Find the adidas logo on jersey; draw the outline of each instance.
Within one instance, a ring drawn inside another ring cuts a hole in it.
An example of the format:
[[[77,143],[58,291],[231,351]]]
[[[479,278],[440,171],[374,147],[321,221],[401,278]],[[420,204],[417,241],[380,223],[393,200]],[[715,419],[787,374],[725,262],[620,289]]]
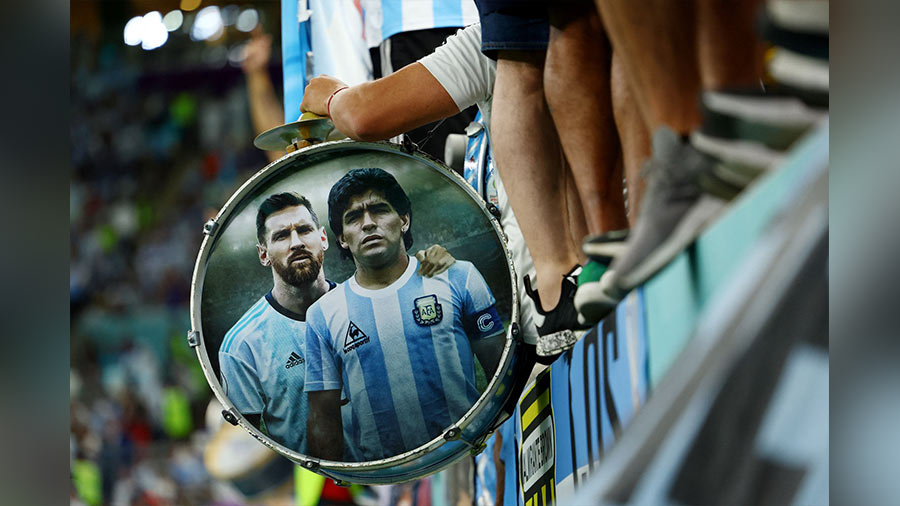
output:
[[[296,352],[292,352],[289,358],[285,367],[287,369],[291,368],[297,365],[303,364],[306,360]]]
[[[357,325],[350,321],[344,344],[344,352],[347,353],[360,346],[369,342],[370,339]]]

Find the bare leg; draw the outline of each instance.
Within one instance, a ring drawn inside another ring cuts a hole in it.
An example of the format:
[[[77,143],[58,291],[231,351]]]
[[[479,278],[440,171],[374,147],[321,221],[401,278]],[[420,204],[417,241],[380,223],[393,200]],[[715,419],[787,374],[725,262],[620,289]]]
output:
[[[579,260],[579,251],[571,247],[572,237],[566,193],[566,178],[558,138],[545,100],[542,81],[543,71],[543,52],[502,52],[499,54],[492,109],[492,140],[499,173],[534,263],[537,279],[537,286],[544,309],[552,309],[559,300],[562,278]]]
[[[631,227],[635,225],[645,186],[645,182],[641,173],[641,167],[643,163],[650,155],[650,141],[648,132],[629,87],[620,56],[614,52],[612,60],[612,85],[613,109],[616,126],[618,130],[622,149],[621,163],[623,164],[627,191],[627,211],[628,221]]]
[[[652,138],[652,167],[639,219],[624,251],[616,257],[611,267],[618,275],[614,283],[621,294],[643,282],[664,266],[698,233],[720,208],[712,201],[702,201],[699,180],[709,171],[710,159],[681,140],[701,125],[700,94],[702,86],[728,86],[755,73],[757,67],[741,68],[749,57],[735,56],[733,48],[748,44],[744,31],[736,29],[746,18],[747,9],[734,7],[738,3],[724,0],[649,0],[642,2],[623,0],[595,0],[615,52],[621,56],[627,83]],[[757,45],[751,42],[751,56]],[[721,26],[719,15],[726,18]],[[734,56],[735,62],[724,61]],[[725,12],[733,8],[740,12]]]
[[[715,90],[727,87],[757,85],[763,73],[763,57],[764,47],[759,38],[754,20],[760,7],[760,0],[697,0],[697,51],[703,88],[707,90]]]
[[[638,175],[640,165],[649,155],[649,132],[664,124],[685,135],[700,122],[698,103],[700,89],[718,89],[731,86],[754,86],[762,74],[762,47],[753,21],[761,0],[699,0],[674,2],[663,0],[639,3],[613,0],[595,0],[616,48],[612,73],[614,113],[622,144],[629,199],[629,221],[633,224],[643,191],[643,184]],[[643,129],[630,111],[636,108],[647,121]]]
[[[586,259],[581,250],[581,245],[584,238],[588,233],[588,226],[585,218],[585,214],[576,180],[565,159],[561,151],[560,156],[566,178],[566,185],[565,192],[568,211],[568,215],[570,235],[570,243],[568,248],[576,254],[579,258],[578,263],[583,264]]]
[[[696,51],[696,0],[648,0],[641,2],[626,0],[595,0],[615,52],[620,57],[627,83],[641,116],[652,137],[652,170],[648,174],[646,194],[641,196],[640,216],[636,221],[624,250],[616,256],[610,267],[614,274],[611,288],[620,296],[646,280],[670,261],[703,222],[698,220],[691,232],[673,234],[681,221],[699,200],[700,190],[696,182],[705,159],[685,147],[681,139],[700,125],[702,120],[699,105],[701,84]]]
[[[583,207],[589,233],[596,234],[625,227],[627,223],[625,215],[621,172],[616,173],[616,161],[619,155],[619,142],[613,117],[610,87],[610,70],[611,50],[595,7],[588,2],[575,8],[570,4],[550,10],[550,35],[544,79],[546,95],[560,139],[572,172]]]
[[[651,133],[664,124],[680,134],[686,134],[700,124],[701,118],[697,105],[700,88],[700,81],[696,54],[694,0],[649,0],[638,2],[631,0],[595,0],[614,50],[622,56],[622,62],[637,105]]]

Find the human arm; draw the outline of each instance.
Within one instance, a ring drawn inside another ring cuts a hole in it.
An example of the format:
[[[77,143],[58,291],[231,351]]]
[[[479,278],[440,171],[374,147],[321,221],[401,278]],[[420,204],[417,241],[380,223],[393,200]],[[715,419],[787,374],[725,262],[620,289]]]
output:
[[[338,90],[346,85],[339,80],[329,76],[314,77],[304,91],[304,97],[300,107],[302,112],[311,112],[330,117],[338,130],[353,139],[366,141],[383,140],[418,127],[458,113],[460,110],[450,95],[437,80],[421,63],[415,62],[384,78],[350,87],[334,94]],[[327,102],[331,96],[330,112]]]
[[[462,290],[463,304],[463,322],[470,344],[472,351],[484,370],[489,382],[496,370],[504,348],[506,335],[503,322],[496,308],[496,302],[488,285],[478,270],[471,263],[463,262],[459,265],[468,270]]]
[[[484,370],[488,383],[495,373],[501,357],[505,341],[505,333],[502,332],[488,338],[471,342],[471,347],[474,354]]]
[[[449,269],[457,260],[441,245],[433,245],[426,249],[418,251],[415,255],[416,259],[420,262],[418,273],[424,277],[432,277],[442,273]]]
[[[308,449],[310,456],[316,457],[328,460],[341,461],[343,457],[343,449],[344,445],[341,412],[340,390],[308,391],[309,411],[307,421],[307,427]]]
[[[258,29],[252,33],[251,38],[246,47],[242,68],[247,80],[248,97],[252,124],[257,135],[272,128],[279,126],[284,123],[284,115],[268,71],[268,66],[271,54],[271,47],[272,37]],[[265,151],[270,161],[276,160],[280,157],[281,153],[274,151]]]
[[[307,395],[308,409],[306,433],[307,441],[307,449],[310,455],[329,460],[342,460],[344,444],[341,410],[341,393],[340,366],[336,361],[331,349],[328,328],[317,301],[307,310],[307,325],[304,337],[307,361],[305,370],[304,389]]]

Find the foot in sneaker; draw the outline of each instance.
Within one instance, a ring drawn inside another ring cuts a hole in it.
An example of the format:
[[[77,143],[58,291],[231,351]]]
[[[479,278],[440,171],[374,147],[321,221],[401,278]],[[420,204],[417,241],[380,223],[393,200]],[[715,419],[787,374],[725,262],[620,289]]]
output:
[[[577,284],[579,287],[585,284],[591,283],[599,281],[608,268],[609,262],[599,262],[592,260],[588,260],[583,267],[577,279]]]
[[[636,226],[629,235],[625,250],[615,258],[610,267],[615,273],[611,296],[618,298],[646,280],[666,265],[686,246],[691,242],[719,209],[712,209],[706,204],[696,213],[689,213],[701,199],[702,192],[698,182],[702,174],[710,170],[714,163],[713,159],[697,150],[670,129],[663,127],[654,132],[652,140],[652,157],[645,167],[647,178],[647,187]],[[681,223],[686,216],[692,219]]]
[[[786,151],[802,136],[827,116],[827,110],[808,105],[793,95],[773,90],[753,90],[732,89],[704,92],[701,101],[703,124],[700,129],[690,134],[693,147],[715,159],[712,169],[701,175],[698,183],[706,192],[727,200],[732,199],[759,176],[780,163],[785,157]]]
[[[577,339],[574,330],[584,330],[589,327],[579,323],[573,300],[577,287],[577,279],[582,270],[579,264],[563,276],[559,300],[557,304],[553,309],[548,311],[543,308],[538,292],[532,288],[532,282],[528,276],[524,277],[525,292],[534,302],[538,316],[543,318],[543,323],[536,323],[538,334],[537,349],[538,361],[542,363],[549,363],[564,351],[572,347]]]
[[[590,260],[585,266],[584,271],[595,265],[600,267],[593,269],[601,274],[586,280],[584,274],[579,277],[579,286],[574,299],[574,303],[579,315],[579,322],[583,324],[595,324],[604,318],[616,305],[620,299],[615,296],[615,290],[610,290],[613,274],[609,267],[615,257],[624,251],[629,231],[625,229],[587,237],[581,247]]]
[[[611,287],[615,277],[613,270],[607,270],[599,281],[583,284],[579,286],[574,298],[574,304],[579,314],[579,322],[592,325],[600,321],[614,310],[620,299],[614,296],[615,292]]]
[[[583,253],[591,259],[602,263],[604,259],[612,259],[619,255],[624,249],[625,242],[629,234],[629,229],[625,229],[587,236],[583,242],[582,247]]]
[[[574,331],[566,329],[566,330],[559,331],[546,335],[541,335],[538,339],[536,347],[537,362],[546,365],[550,365],[564,352],[572,348],[578,339]]]

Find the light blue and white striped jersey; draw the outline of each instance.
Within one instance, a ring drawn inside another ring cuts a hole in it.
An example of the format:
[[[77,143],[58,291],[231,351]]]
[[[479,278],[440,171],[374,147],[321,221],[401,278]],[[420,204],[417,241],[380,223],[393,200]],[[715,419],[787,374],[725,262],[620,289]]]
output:
[[[474,0],[362,0],[365,29],[365,37],[369,47],[375,47],[382,41],[398,33],[425,29],[455,27],[463,27],[479,21],[479,16]]]
[[[241,414],[261,414],[267,432],[272,439],[291,449],[302,453],[306,452],[306,440],[305,436],[308,404],[304,388],[306,360],[304,336],[307,324],[296,314],[279,305],[270,292],[252,306],[226,334],[219,351],[219,357],[221,382],[227,396]]]
[[[458,261],[445,272],[429,279],[417,274],[418,262],[411,256],[404,275],[388,287],[377,290],[364,289],[352,277],[318,300],[307,312],[307,371],[305,388],[307,392],[340,389],[348,399],[352,415],[351,427],[344,427],[345,445],[357,461],[379,460],[413,449],[440,435],[444,429],[458,421],[480,396],[475,383],[475,364],[470,342],[502,333],[503,325],[494,305],[495,300],[482,276],[470,262]]]

